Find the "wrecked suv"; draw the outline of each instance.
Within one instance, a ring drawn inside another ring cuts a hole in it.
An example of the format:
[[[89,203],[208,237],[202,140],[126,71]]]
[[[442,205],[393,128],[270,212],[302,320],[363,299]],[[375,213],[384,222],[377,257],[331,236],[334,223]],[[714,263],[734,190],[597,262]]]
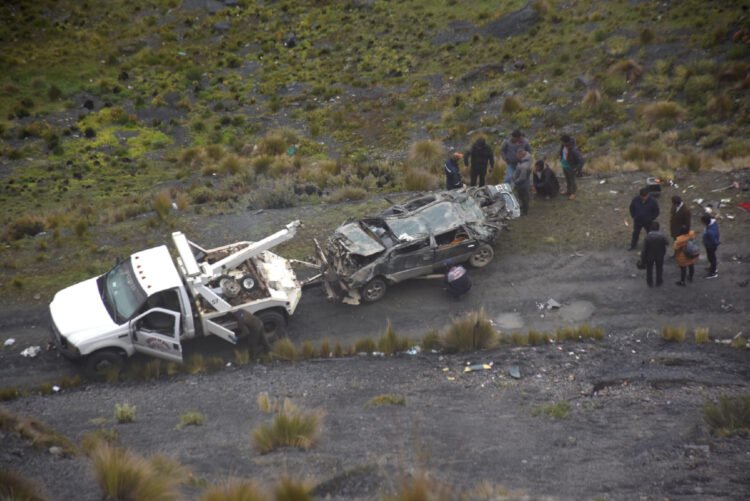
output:
[[[316,241],[317,258],[327,296],[331,299],[351,304],[376,301],[384,297],[388,286],[409,279],[444,270],[447,263],[468,263],[471,267],[480,268],[490,263],[494,256],[493,245],[506,220],[520,216],[519,205],[508,184],[495,185],[421,194],[389,208],[377,216],[348,222],[339,227],[328,239],[324,250]]]

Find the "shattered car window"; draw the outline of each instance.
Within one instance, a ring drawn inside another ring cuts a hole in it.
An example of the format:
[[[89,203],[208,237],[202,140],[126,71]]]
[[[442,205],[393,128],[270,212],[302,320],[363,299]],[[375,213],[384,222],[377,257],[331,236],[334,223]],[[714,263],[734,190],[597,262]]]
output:
[[[420,217],[414,216],[407,218],[390,218],[386,219],[387,223],[392,231],[400,241],[410,241],[420,236],[429,234],[429,229],[421,219]]]
[[[458,205],[448,202],[444,202],[429,207],[422,211],[421,215],[425,220],[430,228],[434,233],[441,233],[449,230],[461,224],[464,219],[457,210]]]

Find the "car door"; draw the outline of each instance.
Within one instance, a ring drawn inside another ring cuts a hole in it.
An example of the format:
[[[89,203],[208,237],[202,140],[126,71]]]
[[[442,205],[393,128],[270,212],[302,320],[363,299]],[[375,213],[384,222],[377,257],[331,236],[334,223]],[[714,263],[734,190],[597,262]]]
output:
[[[389,256],[389,260],[387,266],[387,277],[394,282],[399,282],[411,278],[431,273],[434,263],[435,249],[431,244],[431,240],[429,236],[424,236],[407,243],[401,244],[393,248]]]
[[[130,330],[131,340],[135,350],[141,353],[171,361],[182,362],[182,349],[180,341],[181,313],[161,307],[155,307],[137,316],[130,321]]]
[[[466,261],[475,251],[477,247],[477,243],[475,239],[471,237],[469,232],[461,226],[442,233],[435,236],[436,245],[435,258],[435,269],[441,269],[447,266],[446,262],[449,261],[454,264]]]

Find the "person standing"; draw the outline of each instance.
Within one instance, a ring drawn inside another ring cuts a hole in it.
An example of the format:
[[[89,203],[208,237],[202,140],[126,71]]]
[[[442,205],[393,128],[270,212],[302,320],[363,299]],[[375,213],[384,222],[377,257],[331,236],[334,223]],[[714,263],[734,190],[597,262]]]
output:
[[[531,156],[524,148],[517,151],[517,158],[516,167],[512,179],[512,184],[515,189],[520,205],[520,209],[521,215],[528,215],[531,183]]]
[[[691,212],[688,206],[684,204],[680,196],[674,195],[672,198],[672,206],[670,210],[670,234],[673,240],[679,235],[681,227],[686,226],[689,230],[691,227]]]
[[[633,229],[631,243],[629,250],[636,249],[640,234],[642,228],[647,231],[651,224],[659,216],[659,207],[657,201],[651,197],[647,188],[642,188],[638,196],[634,197],[631,202],[629,209],[633,222]]]
[[[463,154],[459,152],[455,152],[444,162],[444,169],[446,177],[446,189],[449,190],[461,188],[463,185],[459,165],[459,161],[463,158]]]
[[[512,133],[510,138],[506,138],[502,144],[500,149],[502,157],[506,164],[506,171],[504,179],[504,183],[511,183],[512,178],[517,162],[519,150],[524,150],[530,154],[531,152],[531,147],[528,141],[519,130],[514,130]]]
[[[715,218],[712,218],[710,214],[705,214],[700,218],[706,227],[702,239],[710,266],[707,269],[706,279],[718,278],[717,265],[717,251],[720,241],[719,227]]]
[[[649,287],[654,286],[653,274],[654,267],[656,271],[656,280],[655,284],[657,287],[663,285],[663,266],[666,250],[669,245],[667,237],[659,230],[660,226],[657,221],[653,221],[644,240],[644,246],[641,255],[641,262],[646,266],[646,280]]]
[[[534,187],[538,196],[547,199],[556,197],[559,193],[560,187],[557,177],[548,164],[542,160],[536,161],[533,176]]]
[[[675,252],[675,258],[680,269],[680,280],[676,282],[676,285],[681,286],[685,286],[686,273],[688,282],[693,282],[694,270],[694,265],[698,258],[698,256],[690,257],[686,251],[686,247],[689,240],[694,239],[695,235],[694,231],[688,229],[688,228],[684,226],[680,229],[680,233],[674,243],[673,248]]]
[[[494,167],[494,155],[491,148],[487,144],[484,137],[479,137],[473,144],[469,152],[464,157],[464,165],[470,166],[470,186],[476,186],[478,181],[480,187],[485,185],[485,179],[489,165],[490,172]]]
[[[585,161],[582,155],[578,149],[574,138],[566,134],[561,137],[560,159],[566,182],[566,191],[564,194],[571,200],[575,200],[577,188],[575,176],[580,176]]]

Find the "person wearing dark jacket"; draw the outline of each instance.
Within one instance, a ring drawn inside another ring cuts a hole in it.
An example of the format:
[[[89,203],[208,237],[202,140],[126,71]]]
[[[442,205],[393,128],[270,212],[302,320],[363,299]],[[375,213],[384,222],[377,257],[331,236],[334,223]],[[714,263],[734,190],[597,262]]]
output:
[[[566,191],[564,194],[571,200],[575,200],[577,188],[576,181],[576,176],[580,177],[585,160],[578,149],[574,138],[566,134],[561,137],[561,145],[559,155],[566,182]]]
[[[633,220],[633,229],[631,243],[629,250],[634,250],[637,246],[641,230],[645,228],[647,232],[651,224],[659,216],[659,207],[657,202],[654,198],[650,197],[649,192],[647,188],[642,188],[639,195],[633,198],[629,208],[630,214]]]
[[[535,167],[533,175],[533,181],[537,196],[547,199],[556,197],[559,193],[560,187],[557,177],[548,164],[542,160],[538,160],[535,164]]]
[[[445,274],[444,281],[446,285],[446,289],[450,295],[457,299],[468,292],[472,288],[472,283],[466,270],[462,265],[456,265],[450,267]]]
[[[444,167],[446,178],[446,189],[449,190],[461,188],[463,185],[459,165],[459,160],[463,159],[463,154],[459,152],[454,152],[445,162]]]
[[[707,271],[706,279],[718,278],[717,265],[717,259],[716,254],[720,241],[719,227],[715,218],[712,218],[710,214],[704,214],[701,218],[701,220],[706,226],[702,239],[710,266]]]
[[[684,204],[680,196],[674,195],[672,198],[672,206],[670,210],[670,234],[674,241],[680,233],[680,229],[685,225],[689,230],[691,227],[691,212],[688,206]]]
[[[476,186],[478,181],[480,187],[485,185],[485,178],[489,167],[491,171],[494,167],[494,155],[491,148],[488,146],[484,137],[479,137],[473,144],[469,152],[464,157],[464,165],[470,166],[470,186]]]
[[[653,221],[644,240],[644,246],[641,255],[641,262],[646,266],[646,280],[649,287],[654,286],[653,277],[653,269],[656,268],[656,286],[661,286],[663,283],[663,267],[664,259],[669,243],[667,238],[663,233],[659,231],[660,227],[658,221]]]
[[[504,183],[511,183],[512,178],[518,159],[518,151],[524,150],[530,153],[532,152],[530,144],[523,134],[518,130],[514,130],[511,135],[511,137],[506,139],[502,144],[500,149],[501,155],[506,164],[506,171],[504,179]]]

